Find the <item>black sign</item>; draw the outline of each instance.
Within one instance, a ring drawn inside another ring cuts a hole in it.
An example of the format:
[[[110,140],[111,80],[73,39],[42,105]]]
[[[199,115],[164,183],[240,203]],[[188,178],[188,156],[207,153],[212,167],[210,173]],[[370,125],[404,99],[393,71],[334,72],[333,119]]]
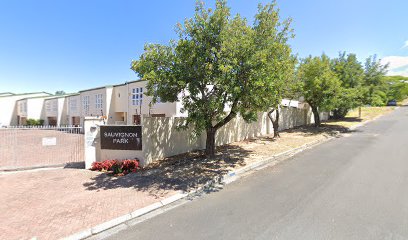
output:
[[[101,149],[127,150],[142,150],[142,126],[100,126]]]

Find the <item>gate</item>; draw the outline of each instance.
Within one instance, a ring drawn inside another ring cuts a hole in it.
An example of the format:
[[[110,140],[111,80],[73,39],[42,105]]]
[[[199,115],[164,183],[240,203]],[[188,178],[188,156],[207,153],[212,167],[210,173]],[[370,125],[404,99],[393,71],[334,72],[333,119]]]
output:
[[[82,127],[67,127],[45,126],[40,126],[36,127],[14,127],[0,128],[0,170],[19,169],[52,166],[62,166],[71,164],[80,165],[84,160],[84,137]]]

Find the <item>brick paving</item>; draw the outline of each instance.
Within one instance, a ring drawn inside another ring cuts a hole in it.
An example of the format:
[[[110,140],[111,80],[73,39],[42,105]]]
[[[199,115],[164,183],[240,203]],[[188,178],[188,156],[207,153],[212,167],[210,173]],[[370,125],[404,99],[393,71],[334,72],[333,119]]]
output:
[[[103,174],[86,170],[70,169],[45,170],[20,172],[9,174],[0,174],[0,239],[6,240],[11,239],[59,239],[102,223],[156,202],[174,193],[172,190],[152,190],[147,187],[143,189],[134,188],[133,184],[136,174],[130,174],[120,179],[120,186],[106,186],[102,188],[89,187],[90,182],[101,181],[110,182],[118,179]]]

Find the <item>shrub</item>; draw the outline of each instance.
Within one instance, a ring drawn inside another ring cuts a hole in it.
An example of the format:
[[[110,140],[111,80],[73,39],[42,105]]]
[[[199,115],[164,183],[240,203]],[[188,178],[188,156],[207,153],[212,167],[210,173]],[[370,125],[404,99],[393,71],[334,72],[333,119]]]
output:
[[[114,174],[117,175],[123,175],[127,174],[131,172],[136,172],[139,167],[139,160],[135,159],[127,159],[122,161],[118,160],[105,160],[101,162],[93,162],[92,165],[91,170],[94,171],[102,171],[106,172],[110,171]]]
[[[40,119],[33,119],[29,118],[31,119],[27,119],[26,124],[29,126],[42,126],[44,122],[44,120]]]

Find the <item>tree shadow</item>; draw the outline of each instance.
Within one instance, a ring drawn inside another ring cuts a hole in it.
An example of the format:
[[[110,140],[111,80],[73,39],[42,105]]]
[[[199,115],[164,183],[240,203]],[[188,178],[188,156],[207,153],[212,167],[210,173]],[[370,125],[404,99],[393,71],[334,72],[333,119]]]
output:
[[[341,121],[342,122],[362,122],[362,119],[357,117],[344,117],[346,118],[336,119],[331,119],[327,121],[326,122],[328,123]]]
[[[307,136],[308,135],[312,135],[323,134],[336,137],[341,136],[338,134],[345,133],[350,133],[360,131],[355,129],[351,130],[350,128],[340,125],[334,124],[332,123],[336,121],[328,121],[326,122],[321,124],[321,126],[317,127],[313,125],[301,126],[290,129],[281,132],[294,133],[301,133]],[[361,122],[361,120],[359,119],[349,118],[351,119],[344,119],[344,121],[355,122]]]
[[[114,177],[106,173],[99,174],[91,179],[92,180],[83,184],[86,189],[91,191],[121,188],[133,188],[139,191],[147,192],[151,195],[158,197],[163,195],[170,190],[179,190],[188,191],[202,186],[216,177],[220,177],[235,167],[245,165],[244,159],[252,152],[237,146],[226,145],[217,147],[217,153],[215,157],[210,159],[205,156],[203,150],[178,155],[166,158],[155,162],[142,169],[137,173],[133,173],[120,177]]]

